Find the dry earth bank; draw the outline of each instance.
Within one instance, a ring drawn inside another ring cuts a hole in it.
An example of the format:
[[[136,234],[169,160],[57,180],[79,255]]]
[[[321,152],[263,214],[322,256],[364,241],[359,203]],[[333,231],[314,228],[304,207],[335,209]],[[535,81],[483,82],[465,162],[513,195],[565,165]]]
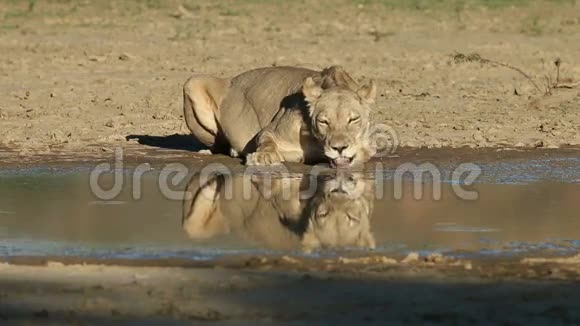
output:
[[[290,257],[271,258],[255,257],[218,262],[210,267],[166,267],[156,267],[155,262],[145,262],[149,267],[119,266],[119,262],[109,262],[117,266],[73,263],[69,265],[53,262],[41,265],[0,264],[0,318],[3,324],[37,323],[42,324],[88,324],[110,322],[126,323],[131,321],[161,323],[187,323],[205,321],[253,325],[257,323],[297,324],[328,323],[349,325],[362,323],[369,324],[518,324],[532,325],[576,324],[580,322],[578,270],[579,257],[536,259],[525,259],[519,262],[497,261],[480,262],[458,261],[436,255],[421,257],[412,254],[400,260],[382,256],[309,261]]]
[[[274,65],[301,65],[318,68],[340,63],[357,78],[370,77],[377,79],[380,91],[376,112],[377,120],[395,128],[402,145],[412,147],[494,147],[498,146],[555,147],[580,144],[580,56],[580,5],[574,1],[454,1],[445,1],[438,5],[416,0],[412,7],[407,1],[182,1],[30,1],[35,4],[30,11],[27,2],[0,0],[0,144],[26,155],[61,150],[72,151],[87,149],[88,144],[115,146],[136,142],[159,145],[146,136],[164,136],[187,133],[182,117],[181,85],[194,71],[227,76],[256,67]],[[162,143],[163,147],[192,147],[178,137]],[[546,86],[556,84],[556,58],[561,60],[558,86],[545,95]],[[534,82],[512,69],[499,65],[495,61],[522,69]]]

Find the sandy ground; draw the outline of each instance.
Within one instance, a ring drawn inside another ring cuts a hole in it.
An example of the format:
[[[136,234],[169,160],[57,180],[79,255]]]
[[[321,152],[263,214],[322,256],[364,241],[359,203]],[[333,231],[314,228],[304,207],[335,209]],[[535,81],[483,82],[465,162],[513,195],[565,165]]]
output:
[[[274,258],[256,257],[215,264],[211,267],[147,267],[49,263],[40,266],[0,264],[0,319],[3,324],[79,324],[139,322],[181,324],[205,321],[218,321],[222,324],[337,324],[434,324],[575,325],[580,323],[580,257],[545,259],[525,259],[519,262],[483,261],[475,262],[450,260],[440,256],[422,257],[411,256],[401,260],[380,256],[357,258],[342,258],[320,261],[311,261],[289,257]]]
[[[416,0],[419,9],[405,1],[354,1],[180,1],[39,1],[30,12],[26,2],[0,1],[0,145],[14,149],[24,156],[57,151],[100,151],[102,147],[142,143],[155,146],[192,149],[193,144],[185,137],[167,135],[188,134],[182,118],[181,85],[194,72],[230,76],[255,67],[278,65],[299,65],[318,68],[340,63],[358,79],[375,78],[381,92],[376,109],[377,119],[394,127],[403,146],[418,147],[463,146],[480,147],[501,146],[554,147],[580,144],[580,63],[578,55],[580,48],[580,5],[574,1],[536,2],[526,5],[479,6],[477,1],[447,1],[439,6]],[[519,68],[533,79],[533,83],[515,70],[480,60],[471,53]],[[556,78],[555,58],[561,59],[559,86],[545,96],[547,85],[554,85]]]

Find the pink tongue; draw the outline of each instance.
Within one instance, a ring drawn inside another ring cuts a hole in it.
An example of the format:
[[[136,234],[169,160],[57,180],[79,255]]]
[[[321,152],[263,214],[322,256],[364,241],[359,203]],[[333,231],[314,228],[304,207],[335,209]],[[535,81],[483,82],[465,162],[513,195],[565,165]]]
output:
[[[350,162],[350,160],[346,158],[338,158],[334,160],[334,165],[338,167],[348,166]]]

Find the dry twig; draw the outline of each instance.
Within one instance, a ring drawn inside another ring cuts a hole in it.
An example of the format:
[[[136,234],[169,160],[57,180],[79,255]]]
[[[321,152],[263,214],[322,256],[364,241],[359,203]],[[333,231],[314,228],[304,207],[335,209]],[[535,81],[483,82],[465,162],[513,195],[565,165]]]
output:
[[[471,62],[479,62],[483,64],[489,64],[508,68],[517,72],[526,78],[538,91],[542,92],[541,88],[537,84],[533,79],[533,78],[526,73],[522,70],[509,64],[489,59],[481,57],[478,53],[474,53],[466,55],[462,53],[457,53],[452,56],[454,63]]]
[[[564,88],[571,89],[580,85],[580,83],[574,84],[561,84],[560,77],[560,67],[562,63],[559,57],[553,62],[556,67],[556,79],[553,83],[549,76],[545,76],[545,87],[544,91],[532,77],[521,69],[506,63],[481,57],[479,54],[475,53],[468,54],[456,53],[452,57],[454,63],[473,62],[479,62],[483,64],[488,64],[507,68],[517,72],[528,80],[533,85],[536,90],[545,95],[552,95],[551,89]]]

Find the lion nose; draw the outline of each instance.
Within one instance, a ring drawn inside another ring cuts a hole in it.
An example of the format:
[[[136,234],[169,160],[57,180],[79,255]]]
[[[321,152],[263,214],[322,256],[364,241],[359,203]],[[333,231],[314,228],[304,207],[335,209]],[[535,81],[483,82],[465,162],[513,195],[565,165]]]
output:
[[[348,146],[349,145],[347,145],[334,145],[330,147],[332,148],[338,152],[340,155],[344,149],[345,150]]]

